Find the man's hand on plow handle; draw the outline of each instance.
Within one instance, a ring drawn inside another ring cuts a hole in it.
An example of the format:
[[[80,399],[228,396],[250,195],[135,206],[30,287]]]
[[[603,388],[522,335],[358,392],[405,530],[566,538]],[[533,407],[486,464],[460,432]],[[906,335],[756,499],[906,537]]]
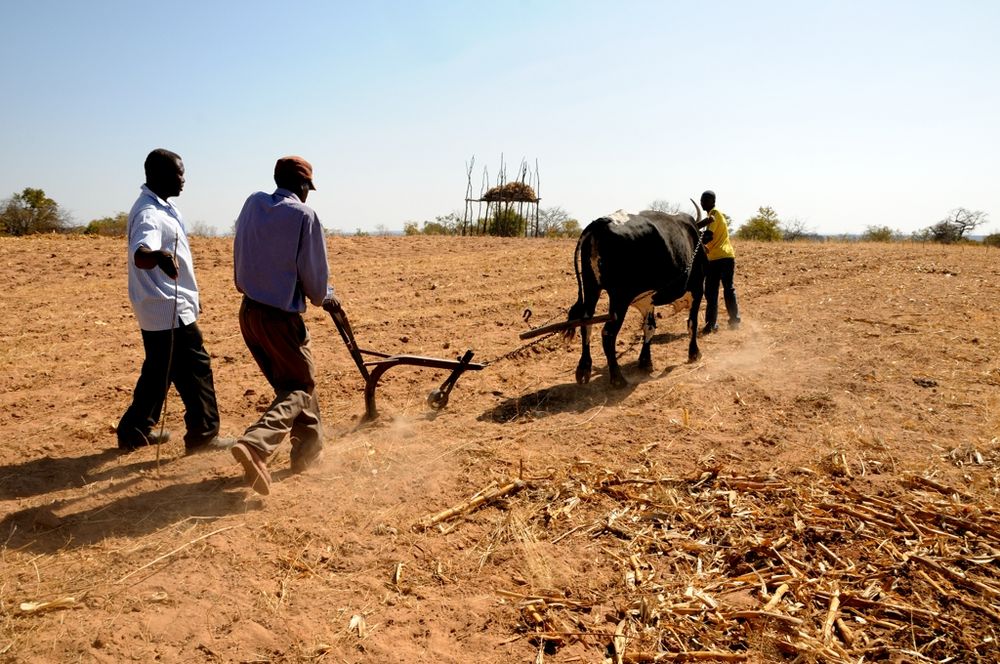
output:
[[[341,303],[334,293],[331,291],[323,302],[322,307],[323,309],[332,314],[342,310]]]

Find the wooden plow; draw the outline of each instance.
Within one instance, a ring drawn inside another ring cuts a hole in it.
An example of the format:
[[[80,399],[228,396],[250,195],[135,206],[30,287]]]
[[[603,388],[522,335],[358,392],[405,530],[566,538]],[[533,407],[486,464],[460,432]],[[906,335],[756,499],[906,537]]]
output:
[[[523,340],[531,339],[542,335],[554,333],[607,322],[615,319],[615,314],[609,313],[589,318],[563,321],[540,326],[523,332],[519,334],[519,338]]]
[[[391,355],[386,353],[359,348],[350,323],[343,309],[341,308],[329,312],[365,383],[365,413],[363,421],[373,421],[378,415],[375,400],[375,392],[379,381],[383,374],[393,367],[406,365],[442,369],[450,369],[451,373],[441,385],[430,392],[427,397],[427,403],[433,410],[441,410],[447,405],[451,391],[460,376],[467,370],[479,371],[486,365],[470,362],[474,354],[470,348],[457,360],[403,354]],[[364,356],[370,356],[378,359],[365,361]]]

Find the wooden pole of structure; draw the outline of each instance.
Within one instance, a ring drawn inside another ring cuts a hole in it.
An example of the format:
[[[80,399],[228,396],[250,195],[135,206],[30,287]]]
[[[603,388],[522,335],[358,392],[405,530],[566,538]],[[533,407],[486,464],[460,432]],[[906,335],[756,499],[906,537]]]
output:
[[[488,168],[484,165],[483,179],[481,183],[480,202],[480,211],[481,213],[482,200],[489,187],[489,183]],[[478,234],[483,235],[485,234],[486,226],[486,219],[489,214],[489,203],[487,200],[486,213],[486,217],[480,216],[476,225]]]
[[[530,237],[530,226],[527,220],[524,216],[524,201],[520,197],[518,200],[517,212],[519,221],[524,221],[525,226],[522,232],[524,237]],[[523,185],[528,184],[530,180],[526,161],[523,157],[520,167],[519,181]]]
[[[536,237],[539,233],[540,229],[540,217],[539,213],[540,201],[540,175],[537,157],[535,163],[535,198],[536,196],[535,205],[535,221]]]
[[[471,176],[474,168],[475,155],[474,154],[468,164],[467,173],[467,186],[465,198],[465,203],[461,235],[466,236],[471,209],[471,202],[470,202],[472,191]]]

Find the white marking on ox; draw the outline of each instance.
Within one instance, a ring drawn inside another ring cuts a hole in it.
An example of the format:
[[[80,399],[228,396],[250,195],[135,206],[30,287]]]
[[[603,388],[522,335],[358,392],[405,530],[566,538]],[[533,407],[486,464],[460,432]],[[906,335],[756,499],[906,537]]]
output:
[[[591,246],[591,252],[589,258],[589,262],[598,284],[602,283],[600,268],[598,248],[594,242]]]
[[[642,317],[642,323],[644,335],[644,342],[648,344],[651,340],[656,326],[655,324],[654,307],[652,299],[655,291],[649,290],[639,295],[632,301],[630,305],[639,311]]]
[[[620,209],[610,214],[606,215],[606,218],[610,219],[614,224],[618,225],[627,223],[634,216],[624,210]]]

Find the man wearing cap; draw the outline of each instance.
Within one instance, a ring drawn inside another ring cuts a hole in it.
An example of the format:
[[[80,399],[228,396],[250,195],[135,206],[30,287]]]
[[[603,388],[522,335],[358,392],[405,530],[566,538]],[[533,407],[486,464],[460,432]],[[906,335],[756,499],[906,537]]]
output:
[[[278,189],[271,194],[256,192],[247,199],[236,221],[234,244],[234,272],[236,289],[244,295],[239,315],[241,332],[249,350],[277,395],[257,422],[250,426],[232,448],[233,457],[243,466],[245,482],[260,494],[268,495],[271,481],[266,462],[288,432],[291,436],[291,465],[293,473],[304,471],[319,460],[323,445],[323,432],[315,386],[315,373],[309,334],[302,317],[307,301],[332,311],[340,307],[330,283],[323,229],[315,211],[305,204],[309,192],[314,189],[311,164],[300,157],[292,156],[278,159],[273,176]]]
[[[706,323],[701,333],[708,334],[717,331],[718,295],[720,282],[723,288],[723,296],[729,320],[729,329],[737,329],[741,323],[734,285],[735,261],[735,254],[730,238],[725,215],[716,208],[716,194],[708,189],[701,196],[701,205],[708,216],[698,225],[705,228],[702,238],[708,261],[705,273]]]
[[[228,448],[235,441],[218,437],[220,424],[210,358],[196,321],[200,312],[199,294],[186,230],[179,209],[167,199],[180,195],[184,184],[184,166],[180,156],[170,150],[156,149],[149,153],[144,163],[146,181],[128,216],[127,230],[128,252],[128,293],[142,336],[145,357],[131,403],[117,426],[118,448],[125,453],[144,446],[166,442],[170,436],[169,431],[158,432],[153,429],[160,417],[169,384],[175,385],[185,407],[185,448],[187,454]]]

